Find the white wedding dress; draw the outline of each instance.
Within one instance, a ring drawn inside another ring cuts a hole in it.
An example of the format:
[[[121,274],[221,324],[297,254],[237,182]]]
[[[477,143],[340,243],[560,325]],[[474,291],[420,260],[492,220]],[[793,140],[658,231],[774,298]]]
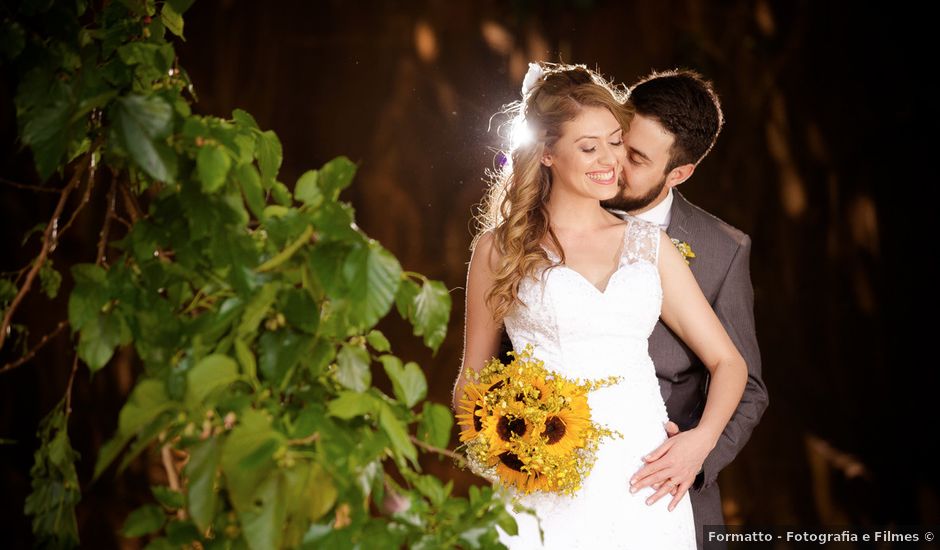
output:
[[[535,492],[528,495],[509,490],[514,500],[537,511],[544,534],[544,546],[540,541],[536,519],[530,514],[507,508],[517,521],[520,534],[511,536],[497,526],[501,542],[511,549],[592,549],[676,550],[697,548],[690,498],[686,494],[673,512],[666,508],[673,497],[668,494],[649,507],[644,501],[656,491],[649,486],[632,495],[629,491],[629,478],[644,465],[641,457],[657,448],[667,437],[664,427],[668,416],[648,350],[648,339],[659,317],[662,303],[662,289],[657,264],[661,228],[657,225],[626,214],[619,265],[602,292],[575,270],[563,265],[547,269],[544,285],[531,276],[522,281],[517,295],[527,307],[517,307],[505,320],[506,329],[516,351],[531,343],[534,347],[534,357],[543,360],[547,368],[572,379],[599,379],[614,375],[623,377],[620,383],[589,392],[592,420],[622,433],[624,438],[602,438],[594,467],[577,495],[571,496]],[[545,249],[550,259],[558,264],[558,256]]]

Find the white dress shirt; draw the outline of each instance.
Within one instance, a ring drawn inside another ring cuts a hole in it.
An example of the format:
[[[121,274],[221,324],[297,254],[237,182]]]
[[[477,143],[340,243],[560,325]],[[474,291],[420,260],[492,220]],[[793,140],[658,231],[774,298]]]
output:
[[[635,216],[639,218],[658,224],[664,229],[668,227],[670,219],[671,208],[674,198],[673,189],[669,188],[667,195],[661,202],[652,208]]]
[[[635,215],[635,217],[654,223],[659,224],[664,230],[668,227],[671,217],[671,207],[674,199],[673,190],[674,189],[670,188],[665,198],[658,204],[652,208],[644,212]],[[625,211],[611,209],[610,211],[622,217]]]

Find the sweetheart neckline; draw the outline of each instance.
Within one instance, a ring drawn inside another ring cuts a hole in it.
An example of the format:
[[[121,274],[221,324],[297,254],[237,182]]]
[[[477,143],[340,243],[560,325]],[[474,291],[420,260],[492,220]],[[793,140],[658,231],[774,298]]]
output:
[[[614,278],[627,267],[638,267],[644,264],[654,267],[654,271],[658,279],[659,276],[658,268],[655,265],[648,262],[638,260],[634,262],[621,263],[608,279],[604,291],[598,288],[586,278],[577,271],[563,264],[559,264],[552,267],[559,267],[567,269],[567,271],[571,272],[602,297],[606,297]]]
[[[619,272],[627,265],[633,264],[623,264],[624,256],[626,252],[626,243],[629,231],[629,227],[632,222],[629,220],[624,220],[624,226],[618,254],[618,263],[617,267],[607,279],[603,290],[599,288],[580,272],[564,263],[559,263],[552,267],[562,267],[575,274],[602,296],[606,295],[607,291],[610,287],[610,284],[614,277]],[[550,258],[554,257],[555,261],[561,260],[556,254],[541,244],[540,245]]]

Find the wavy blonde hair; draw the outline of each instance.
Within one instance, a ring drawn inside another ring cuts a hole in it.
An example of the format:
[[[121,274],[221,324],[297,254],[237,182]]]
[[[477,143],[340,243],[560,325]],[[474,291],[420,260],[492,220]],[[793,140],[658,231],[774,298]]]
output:
[[[620,123],[624,131],[628,131],[635,111],[627,99],[626,91],[611,84],[598,74],[582,66],[542,63],[543,75],[521,100],[505,107],[502,112],[511,117],[508,124],[515,128],[527,128],[530,139],[523,143],[510,144],[506,163],[492,174],[491,183],[484,196],[477,220],[478,231],[471,245],[474,250],[480,237],[489,230],[493,232],[495,248],[499,257],[494,283],[484,297],[495,321],[501,322],[516,305],[522,304],[517,295],[521,280],[539,268],[550,264],[547,254],[540,245],[546,233],[564,262],[564,251],[551,226],[546,204],[549,198],[552,182],[550,169],[541,163],[542,156],[553,147],[561,136],[563,124],[577,117],[584,107],[602,107],[608,109]]]

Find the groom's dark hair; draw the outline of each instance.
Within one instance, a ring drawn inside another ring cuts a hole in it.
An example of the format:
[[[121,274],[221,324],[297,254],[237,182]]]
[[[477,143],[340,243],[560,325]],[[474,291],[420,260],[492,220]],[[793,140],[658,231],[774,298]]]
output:
[[[691,163],[697,165],[710,151],[717,139],[724,121],[719,99],[711,83],[695,71],[686,68],[662,72],[654,72],[640,80],[630,88],[629,98],[635,107],[637,114],[655,119],[675,137],[669,159],[664,174],[676,167]]]

